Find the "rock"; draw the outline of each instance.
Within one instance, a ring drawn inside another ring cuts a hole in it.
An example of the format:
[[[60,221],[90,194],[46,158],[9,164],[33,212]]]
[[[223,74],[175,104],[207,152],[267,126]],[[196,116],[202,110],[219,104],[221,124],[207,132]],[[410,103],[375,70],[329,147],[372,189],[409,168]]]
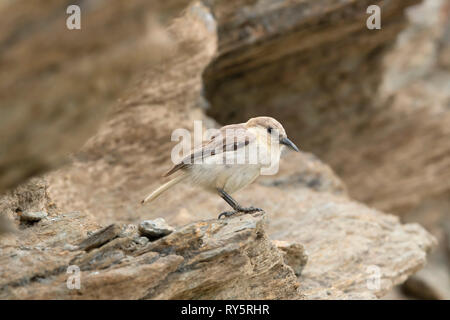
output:
[[[115,238],[118,237],[122,230],[117,224],[112,224],[108,226],[91,234],[90,236],[81,242],[78,246],[80,250],[88,251],[92,249],[97,248],[101,246]]]
[[[10,232],[15,232],[21,221],[28,219],[29,222],[41,220],[43,216],[40,212],[49,213],[55,213],[53,204],[48,195],[47,190],[48,184],[46,180],[42,178],[33,178],[20,185],[16,188],[3,193],[0,197],[0,234]]]
[[[325,192],[321,195],[312,190],[304,190],[299,201],[307,194],[313,199],[312,208],[304,207],[299,212],[300,219],[295,225],[288,218],[288,203],[285,215],[269,216],[262,214],[244,215],[227,219],[202,220],[181,227],[169,235],[152,242],[136,242],[134,233],[122,232],[130,225],[113,225],[95,232],[84,243],[90,243],[89,251],[73,249],[72,244],[81,242],[87,233],[98,229],[98,225],[86,224],[92,218],[75,213],[61,215],[56,218],[44,220],[38,227],[28,228],[12,242],[1,244],[0,298],[47,299],[226,299],[373,298],[385,292],[422,266],[426,254],[432,244],[432,240],[421,227],[410,225],[402,226],[393,218],[352,203],[344,198],[337,197],[330,203],[322,203],[324,197],[330,200],[331,194]],[[68,266],[77,266],[81,271],[81,290],[71,290],[66,287]],[[381,289],[367,290],[366,282],[369,277],[366,266],[379,266],[381,274]],[[296,239],[295,243],[270,241],[265,230],[270,230],[275,238]],[[309,260],[299,278],[294,273],[306,264],[302,246],[308,248]]]
[[[175,230],[173,227],[169,226],[163,218],[158,218],[154,220],[148,220],[144,221],[139,224],[139,231],[142,236],[146,236],[147,237],[151,240],[155,240],[170,234],[171,233]]]
[[[14,189],[6,192],[0,197],[0,212],[11,217],[15,216],[18,212],[29,212],[48,211],[50,208],[50,200],[47,192],[48,184],[46,180],[42,178],[33,178]]]
[[[0,213],[0,237],[5,234],[13,232],[15,230],[12,223],[11,222],[4,214]]]
[[[79,247],[74,245],[68,244],[67,244],[63,246],[63,250],[74,251],[79,250]]]
[[[221,123],[239,123],[255,115],[268,114],[280,119],[292,138],[300,144],[302,150],[313,152],[335,169],[345,167],[348,178],[359,163],[361,175],[372,171],[362,169],[367,162],[360,153],[353,155],[356,148],[353,139],[366,130],[374,135],[378,129],[371,121],[373,114],[383,109],[373,105],[385,69],[381,62],[402,29],[406,28],[405,8],[420,2],[416,0],[396,2],[362,0],[356,3],[350,0],[338,1],[269,1],[270,5],[263,1],[241,0],[242,5],[230,9],[225,2],[210,0],[211,7],[218,22],[219,46],[217,55],[204,73],[205,95],[210,104],[207,114]],[[367,30],[366,23],[368,5],[379,5],[383,14],[383,31],[378,33]],[[359,162],[346,163],[345,158],[358,157]],[[334,158],[335,154],[343,155],[338,159]],[[375,145],[365,143],[367,147]]]
[[[138,226],[137,226],[133,224],[128,224],[123,226],[121,231],[120,236],[125,237],[134,238],[132,239],[139,238],[140,236],[138,229]]]
[[[447,220],[443,225],[444,231],[444,239],[443,241],[444,253],[446,257],[447,261],[447,265],[450,266],[450,221]]]
[[[293,268],[295,274],[299,277],[308,260],[308,257],[302,245],[298,243],[289,243],[285,241],[280,241],[274,240],[273,242],[277,248],[283,252],[284,260],[286,264]]]
[[[270,9],[261,2],[248,3],[247,7],[235,9],[234,14],[225,10],[226,5],[213,6],[219,25],[219,52],[204,74],[205,94],[210,103],[207,113],[222,123],[240,122],[252,116],[266,114],[280,118],[291,137],[305,150],[311,151],[333,168],[346,184],[350,197],[383,211],[401,215],[404,222],[418,222],[427,226],[441,242],[442,222],[448,219],[450,204],[450,112],[449,35],[450,15],[449,2],[444,0],[426,0],[415,6],[403,8],[419,1],[390,3],[370,2],[381,6],[383,31],[378,35],[366,31],[363,22],[355,22],[360,16],[351,14],[368,7],[368,2],[359,1],[357,6],[343,0],[329,13],[323,3],[303,1],[297,8],[289,8],[289,2],[276,2]],[[340,11],[351,16],[341,23],[349,28],[332,27]],[[446,270],[450,273],[450,263],[447,262]],[[316,20],[322,15],[326,16],[325,20]]]
[[[291,268],[285,265],[282,254],[267,237],[264,230],[264,215],[245,215],[224,220],[199,221],[185,226],[165,237],[145,245],[134,244],[130,237],[120,236],[89,252],[82,251],[74,252],[63,251],[62,246],[50,246],[51,255],[58,258],[58,264],[49,266],[45,269],[29,269],[39,260],[45,258],[48,253],[36,251],[32,245],[33,254],[20,257],[20,251],[13,255],[1,251],[1,259],[7,259],[11,268],[20,260],[27,263],[14,274],[1,270],[0,298],[41,299],[208,299],[297,299],[302,297],[298,290],[298,281]],[[77,265],[81,271],[81,290],[71,290],[66,287],[67,271],[68,265]],[[70,228],[75,221],[65,221]]]
[[[302,152],[300,153],[290,152],[282,158],[282,164],[276,176],[262,176],[258,180],[261,184],[269,186],[275,186],[281,189],[291,189],[306,188],[320,192],[329,192],[338,195],[347,195],[346,187],[340,178],[338,178],[331,168],[325,164],[312,154]]]
[[[383,76],[379,92],[377,115],[373,114],[366,125],[361,123],[366,129],[356,136],[348,137],[352,142],[346,143],[346,155],[335,152],[330,163],[344,180],[349,188],[350,194],[357,199],[381,210],[388,211],[404,216],[425,209],[424,216],[438,209],[442,205],[438,202],[433,210],[431,203],[438,199],[449,199],[450,184],[447,177],[450,176],[449,165],[450,148],[447,142],[450,137],[450,116],[448,105],[450,97],[450,73],[441,68],[437,60],[450,15],[446,0],[426,0],[420,5],[412,7],[406,12],[411,25],[401,33],[394,47],[385,57],[384,65],[389,66]],[[404,59],[406,54],[410,54],[408,59]],[[376,146],[382,144],[379,150]]]
[[[46,176],[49,182],[49,196],[63,212],[80,211],[98,217],[98,222],[107,225],[113,221],[138,224],[148,212],[148,208],[140,205],[144,193],[148,192],[162,181],[161,176],[166,167],[162,164],[163,160],[170,161],[170,133],[177,128],[192,128],[193,120],[198,120],[204,117],[198,108],[202,88],[201,74],[216,51],[216,34],[213,17],[209,11],[200,4],[187,9],[183,19],[178,19],[168,28],[175,41],[184,49],[187,45],[188,50],[176,50],[157,66],[146,71],[146,76],[131,94],[126,96],[116,108],[114,114],[119,118],[111,117],[105,121],[100,129],[73,158],[73,165],[67,166]],[[149,166],[156,169],[148,170]],[[128,151],[123,148],[126,144]]]
[[[149,242],[149,238],[148,238],[144,236],[145,237],[140,237],[136,239],[134,239],[135,242],[140,245],[144,245],[148,243]]]
[[[349,194],[357,200],[384,211],[402,215],[422,208],[424,203],[443,197],[450,198],[450,114],[448,104],[450,97],[450,75],[443,56],[448,51],[450,11],[446,0],[406,1],[324,1],[240,1],[241,6],[230,8],[228,2],[209,0],[210,5],[218,24],[218,52],[203,74],[205,97],[210,103],[206,113],[222,124],[242,122],[253,116],[265,114],[273,116],[280,120],[292,139],[304,150],[311,152],[331,166],[348,187]],[[382,32],[376,33],[366,29],[366,10],[369,5],[379,5],[382,13]]]
[[[299,280],[302,293],[309,299],[354,299],[381,298],[396,285],[401,283],[424,266],[427,259],[427,255],[436,244],[436,239],[417,224],[402,225],[397,217],[379,212],[361,204],[339,196],[307,190],[292,192],[281,191],[273,188],[249,191],[242,196],[250,197],[268,211],[273,213],[268,224],[268,233],[272,239],[300,243],[308,252],[308,261],[303,269]],[[264,200],[267,194],[281,202],[270,205],[270,199]],[[374,277],[380,281],[373,285]]]
[[[144,195],[165,181],[161,176],[170,166],[171,134],[177,128],[193,129],[193,120],[204,120],[205,128],[217,125],[204,111],[222,123],[263,113],[275,116],[285,122],[289,134],[304,150],[313,150],[345,172],[346,181],[352,177],[364,187],[372,182],[358,166],[373,168],[379,154],[352,152],[393,142],[397,136],[378,133],[375,121],[379,112],[389,120],[389,111],[374,107],[373,96],[382,78],[381,60],[404,26],[403,9],[416,1],[375,1],[387,15],[382,32],[370,33],[365,27],[367,1],[262,1],[245,0],[211,1],[189,7],[169,28],[170,37],[180,45],[159,64],[151,66],[131,93],[123,98],[101,127],[73,157],[73,163],[47,175],[47,196],[57,207],[56,214],[21,232],[21,237],[8,236],[0,245],[0,298],[43,299],[121,299],[372,299],[380,297],[424,266],[428,254],[436,240],[418,224],[401,224],[398,218],[373,209],[350,198],[343,183],[326,164],[307,154],[289,155],[282,161],[279,175],[262,179],[235,196],[239,202],[264,208],[267,215],[245,215],[222,220],[210,220],[228,207],[219,197],[194,187],[180,184],[147,207],[139,206]],[[177,230],[157,241],[143,242],[130,223],[138,223],[143,215],[152,219],[163,216]],[[82,285],[80,290],[69,290],[66,285],[67,269],[71,264],[80,267]],[[271,240],[297,244],[280,251]],[[84,250],[67,250],[66,244],[80,244]],[[304,265],[300,244],[308,253],[308,263]],[[392,124],[408,122],[394,114]],[[100,232],[98,223],[115,224]],[[107,86],[115,94],[116,86]],[[289,260],[289,252],[298,259]]]
[[[20,220],[24,222],[37,222],[47,217],[48,214],[45,212],[40,211],[42,212],[25,212],[20,215]]]
[[[403,293],[416,299],[441,300],[450,300],[450,277],[446,266],[442,264],[434,264],[429,266],[428,266],[412,276],[402,285],[402,289]]]
[[[160,25],[175,17],[186,7],[191,0],[137,0],[124,4],[119,0],[80,4],[82,31],[65,29],[67,3],[46,1],[38,5],[24,0],[3,2],[0,6],[0,29],[4,31],[0,37],[0,68],[3,72],[0,78],[3,105],[0,120],[0,135],[4,141],[0,147],[0,192],[18,185],[28,178],[60,165],[67,160],[67,154],[74,152],[94,133],[106,114],[133,81],[134,77],[150,63],[159,63],[159,59],[170,53],[170,40]]]
[[[349,181],[349,188],[354,182],[357,187],[352,193],[356,197],[380,209],[385,210],[401,215],[402,221],[420,223],[438,239],[438,247],[429,255],[427,265],[400,288],[405,298],[431,298],[448,299],[450,286],[448,276],[450,272],[450,260],[445,248],[446,228],[450,210],[450,186],[448,177],[450,177],[450,148],[448,142],[450,138],[450,71],[445,56],[448,57],[450,16],[449,2],[445,0],[425,0],[421,4],[408,9],[407,14],[410,26],[401,33],[397,42],[392,51],[385,57],[387,68],[380,91],[383,102],[388,101],[390,115],[385,115],[386,129],[376,128],[398,138],[385,145],[382,153],[378,152],[377,161],[365,170],[373,173],[374,180],[370,184],[362,182],[362,175],[357,179]],[[401,137],[408,133],[407,143]],[[384,184],[383,190],[376,187]]]
[[[99,226],[90,216],[76,212],[72,212],[50,217],[32,226],[3,237],[0,242],[0,261],[2,261],[0,271],[0,296],[4,298],[15,296],[18,299],[22,299],[20,292],[29,285],[35,283],[39,283],[40,280],[59,272],[66,273],[67,267],[72,259],[84,251],[75,250],[73,251],[64,248],[67,244],[75,245],[84,239],[87,231],[98,230]],[[30,299],[33,294],[29,293]]]
[[[119,105],[116,112],[76,155],[73,164],[48,175],[50,196],[64,211],[79,210],[93,216],[103,224],[112,220],[123,223],[138,222],[143,215],[152,219],[163,216],[171,226],[182,227],[178,222],[195,223],[200,219],[207,220],[228,209],[221,198],[194,187],[180,184],[147,207],[140,207],[141,198],[165,181],[161,176],[170,166],[170,153],[173,146],[169,138],[174,129],[182,128],[193,129],[193,120],[204,120],[205,127],[216,125],[204,113],[203,84],[215,76],[204,69],[215,59],[211,68],[219,68],[218,62],[227,57],[221,55],[224,45],[217,46],[217,34],[210,24],[216,20],[204,6],[196,5],[187,10],[184,16],[169,28],[178,42],[189,44],[190,52],[180,51],[173,57],[169,57],[163,67],[149,70],[147,77],[136,91]],[[425,264],[427,254],[435,244],[435,239],[417,225],[402,225],[397,218],[372,209],[349,198],[344,184],[329,167],[312,155],[302,154],[288,154],[282,161],[279,175],[267,177],[245,189],[236,196],[239,201],[264,208],[268,214],[267,234],[272,239],[301,244],[308,253],[308,261],[298,280],[306,298],[317,299],[381,298],[394,286],[403,282]],[[298,54],[311,60],[326,53],[325,60],[307,67],[302,75],[317,74],[321,70],[332,78],[335,65],[357,68],[351,79],[359,83],[346,83],[359,97],[364,90],[360,87],[371,83],[372,76],[379,77],[381,73],[377,60],[384,51],[375,47],[383,47],[392,41],[401,28],[401,22],[386,28],[389,34],[378,34],[371,45],[374,51],[362,44],[351,53],[355,59],[375,59],[370,68],[333,61],[349,53],[342,47],[336,56],[329,49],[333,37],[324,36],[329,30],[339,30],[333,23],[328,31],[320,32],[323,41],[316,49],[315,35],[299,34],[294,43],[300,45],[304,36],[311,47]],[[305,140],[312,139],[319,133],[336,128],[332,124],[322,126],[318,123],[314,130],[297,142],[302,148]],[[380,270],[380,286],[369,291],[367,284],[373,269]],[[391,3],[389,8],[393,21],[400,19],[405,3]],[[332,82],[320,94],[345,92],[340,79]],[[219,43],[226,32],[237,36],[238,30],[231,24],[219,26]],[[362,19],[345,0],[336,10],[355,14],[355,20]],[[292,126],[287,132],[294,135],[300,125],[289,115]],[[230,2],[221,2],[222,9],[215,9],[217,21],[221,21],[221,14]],[[236,57],[249,46],[249,54],[256,53],[250,43],[236,50]],[[318,21],[328,16],[328,12],[312,10]],[[368,38],[367,29],[357,33],[364,39]],[[274,14],[274,21],[283,21],[283,15]],[[239,95],[233,97],[248,97],[247,92],[237,91]],[[305,5],[315,7],[317,2],[307,1]],[[171,238],[177,231],[155,242]],[[273,72],[266,80],[273,84]],[[266,49],[286,47],[270,46],[269,42]],[[279,70],[276,63],[271,70]],[[345,103],[359,104],[345,99]],[[327,67],[316,69],[323,63]],[[233,19],[234,14],[223,18]],[[348,35],[345,29],[340,36]],[[358,76],[365,78],[365,85]],[[157,297],[169,297],[162,293]],[[328,64],[326,57],[333,58]],[[348,42],[347,49],[354,46]],[[269,41],[269,36],[260,40]],[[257,112],[265,112],[264,107]]]

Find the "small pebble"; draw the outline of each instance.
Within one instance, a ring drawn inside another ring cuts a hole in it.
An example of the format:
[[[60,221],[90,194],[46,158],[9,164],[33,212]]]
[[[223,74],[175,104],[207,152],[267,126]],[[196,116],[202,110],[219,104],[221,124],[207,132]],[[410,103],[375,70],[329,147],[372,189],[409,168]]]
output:
[[[30,222],[37,222],[47,217],[47,213],[45,212],[25,212],[20,215],[20,219],[21,221]]]
[[[122,226],[122,230],[120,236],[121,237],[128,237],[132,238],[140,236],[139,235],[138,228],[136,225],[130,224],[128,225],[126,225]]]
[[[133,241],[138,244],[143,246],[147,244],[149,241],[150,240],[146,237],[137,237],[139,238],[135,238]]]
[[[173,227],[169,226],[163,218],[158,218],[154,220],[146,220],[140,223],[138,228],[141,235],[149,238],[153,240],[156,239],[163,237],[170,234],[171,233],[175,230]]]

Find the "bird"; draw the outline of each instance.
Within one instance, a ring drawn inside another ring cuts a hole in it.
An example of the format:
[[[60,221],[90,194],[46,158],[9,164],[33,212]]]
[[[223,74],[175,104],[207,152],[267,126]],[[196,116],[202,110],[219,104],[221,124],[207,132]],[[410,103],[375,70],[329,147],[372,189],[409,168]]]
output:
[[[279,121],[271,117],[261,116],[250,119],[244,123],[227,125],[219,129],[218,132],[200,146],[191,150],[189,154],[173,165],[162,177],[167,177],[179,172],[180,174],[158,188],[141,201],[142,205],[152,202],[163,193],[182,181],[189,182],[194,185],[198,185],[211,192],[218,194],[233,210],[220,213],[218,219],[225,217],[230,217],[238,213],[256,213],[264,210],[252,206],[248,207],[241,206],[231,195],[252,183],[269,164],[278,166],[282,150],[285,146],[299,153],[298,147],[288,138],[285,130]]]

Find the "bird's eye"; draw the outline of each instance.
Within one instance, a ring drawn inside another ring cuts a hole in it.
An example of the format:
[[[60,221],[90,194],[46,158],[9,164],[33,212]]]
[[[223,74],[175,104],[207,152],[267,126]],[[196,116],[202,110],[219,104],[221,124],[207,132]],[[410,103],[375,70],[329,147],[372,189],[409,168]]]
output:
[[[270,134],[272,132],[272,128],[270,127],[268,128],[267,129],[268,133]]]

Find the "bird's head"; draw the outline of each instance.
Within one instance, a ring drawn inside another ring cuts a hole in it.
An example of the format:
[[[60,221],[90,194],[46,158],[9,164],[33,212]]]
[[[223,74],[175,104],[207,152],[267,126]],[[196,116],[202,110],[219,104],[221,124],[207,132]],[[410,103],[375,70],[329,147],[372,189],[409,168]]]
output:
[[[299,152],[298,148],[292,141],[288,139],[286,132],[282,125],[278,121],[271,117],[256,117],[248,120],[246,124],[246,128],[255,128],[260,130],[258,131],[266,132],[270,135],[274,134],[278,134],[280,144],[284,145],[297,152]]]

